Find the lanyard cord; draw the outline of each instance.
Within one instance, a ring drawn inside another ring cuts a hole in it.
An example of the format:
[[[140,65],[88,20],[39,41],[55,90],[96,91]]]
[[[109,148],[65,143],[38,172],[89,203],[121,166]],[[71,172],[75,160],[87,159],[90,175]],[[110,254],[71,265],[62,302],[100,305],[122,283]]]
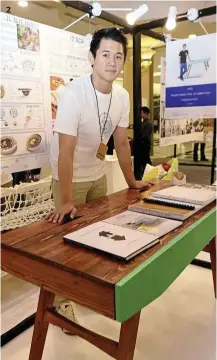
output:
[[[94,86],[92,81],[92,77],[91,76],[91,80],[93,88],[95,93],[97,108],[98,117],[100,130],[101,144],[103,141],[103,135],[106,127],[109,114],[112,100],[112,89],[111,92],[110,101],[109,103],[107,115],[104,125],[103,129],[102,130],[100,119],[99,107],[98,98],[96,92],[96,90]]]

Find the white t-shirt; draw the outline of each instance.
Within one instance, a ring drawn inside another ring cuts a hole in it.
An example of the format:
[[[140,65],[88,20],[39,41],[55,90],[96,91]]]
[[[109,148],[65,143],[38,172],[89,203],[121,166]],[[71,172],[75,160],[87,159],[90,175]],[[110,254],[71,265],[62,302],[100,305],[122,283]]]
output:
[[[99,121],[96,98],[90,76],[89,75],[73,81],[67,85],[62,94],[58,108],[56,121],[53,129],[54,133],[51,143],[50,158],[52,170],[52,175],[54,179],[58,180],[58,170],[59,140],[58,133],[76,136],[77,140],[75,149],[73,167],[73,182],[83,182],[94,181],[102,177],[105,173],[105,161],[101,161],[96,157],[97,151],[101,142]],[[107,144],[110,137],[117,126],[127,128],[129,123],[129,95],[127,91],[119,85],[113,83],[111,105],[105,128],[103,135],[103,143]],[[111,94],[104,94],[96,91],[98,100],[101,128],[103,130],[108,110],[111,97]]]

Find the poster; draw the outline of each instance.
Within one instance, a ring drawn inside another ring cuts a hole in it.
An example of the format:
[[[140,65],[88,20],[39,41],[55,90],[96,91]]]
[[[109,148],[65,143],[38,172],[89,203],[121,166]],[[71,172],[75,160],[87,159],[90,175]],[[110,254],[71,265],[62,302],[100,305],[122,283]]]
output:
[[[166,67],[166,59],[161,57],[161,82],[160,105],[160,146],[164,146],[183,143],[193,141],[204,141],[204,118],[186,118],[188,119],[182,118],[174,119],[171,117],[167,117],[165,106],[165,94],[166,74],[167,76]]]
[[[166,59],[167,63],[166,78],[166,117],[170,117],[172,119],[179,119],[212,118],[216,117],[216,34],[210,34],[190,39],[186,39],[168,42],[166,48]]]
[[[59,100],[62,91],[69,82],[76,78],[92,72],[88,60],[89,40],[83,36],[78,35],[4,13],[0,13],[1,41],[1,74],[0,97],[1,101],[0,108],[1,140],[1,170],[2,174],[47,166],[49,162],[49,145]]]
[[[88,58],[90,40],[83,36],[57,29],[44,25],[43,28],[43,37],[42,42],[44,58],[43,66],[45,74],[45,80],[46,92],[48,94],[48,106],[50,113],[50,125],[53,127],[56,117],[57,110],[60,97],[65,86],[71,81],[77,78],[91,73],[91,67]]]

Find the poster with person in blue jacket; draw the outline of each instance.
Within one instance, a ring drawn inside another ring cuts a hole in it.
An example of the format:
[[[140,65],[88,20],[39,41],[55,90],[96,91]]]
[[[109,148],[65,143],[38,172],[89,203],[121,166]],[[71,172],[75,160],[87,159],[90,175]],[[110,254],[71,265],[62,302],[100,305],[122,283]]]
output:
[[[216,34],[208,34],[191,39],[187,39],[172,41],[168,42],[166,48],[166,61],[167,65],[166,70],[166,108],[165,110],[166,116],[172,119],[191,118],[209,118],[216,117]]]

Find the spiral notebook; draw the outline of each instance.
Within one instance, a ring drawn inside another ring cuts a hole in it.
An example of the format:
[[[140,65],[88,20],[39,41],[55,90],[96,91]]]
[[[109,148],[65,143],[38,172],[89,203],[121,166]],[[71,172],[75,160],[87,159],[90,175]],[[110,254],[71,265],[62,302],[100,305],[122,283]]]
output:
[[[128,209],[132,211],[148,214],[156,216],[164,217],[183,221],[192,215],[203,207],[207,205],[216,199],[216,193],[213,186],[202,185],[192,184],[187,184],[185,185],[177,186],[173,186],[159,191],[153,192],[151,196],[142,200],[138,203],[129,206]]]
[[[216,188],[213,186],[202,185],[194,184],[185,184],[187,185],[174,186],[158,191],[152,193],[152,197],[160,199],[160,198],[163,199],[175,201],[179,201],[185,203],[195,204],[203,206],[205,206],[212,202],[212,201],[216,200]]]
[[[147,202],[143,200],[128,207],[129,210],[132,211],[155,216],[182,221],[186,219],[202,208],[202,206],[198,205],[193,205],[189,203],[171,201],[171,200],[158,199],[151,197],[149,197],[150,201],[147,201]],[[179,205],[184,205],[182,206]]]

